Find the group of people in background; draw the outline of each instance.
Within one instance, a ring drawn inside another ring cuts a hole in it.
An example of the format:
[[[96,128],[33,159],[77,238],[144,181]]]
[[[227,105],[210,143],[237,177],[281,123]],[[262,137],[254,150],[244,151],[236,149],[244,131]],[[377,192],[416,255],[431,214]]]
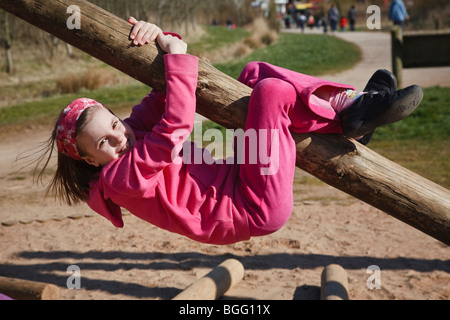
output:
[[[296,23],[296,26],[304,31],[306,27],[312,29],[315,27],[319,28],[322,26],[325,33],[328,31],[328,25],[330,25],[331,31],[336,32],[339,26],[341,31],[345,31],[349,23],[350,31],[355,31],[356,18],[357,16],[356,10],[354,4],[349,10],[347,16],[342,16],[341,18],[339,11],[335,5],[333,4],[329,11],[327,16],[323,16],[322,18],[318,19],[315,18],[310,9],[302,10],[297,11],[294,6],[289,8],[285,17],[285,27],[290,29],[292,20]]]
[[[355,31],[355,27],[357,18],[357,11],[354,4],[351,6],[346,15],[341,15],[335,4],[332,4],[331,8],[328,10],[327,15],[320,18],[319,19],[315,18],[310,9],[302,10],[297,10],[294,5],[288,6],[284,21],[287,29],[291,28],[291,23],[294,22],[298,28],[300,28],[303,32],[307,27],[311,29],[315,27],[319,28],[323,28],[324,33],[328,33],[328,25],[332,32],[338,31],[338,26],[341,31],[346,31],[348,25],[350,31]],[[403,26],[404,21],[409,19],[409,17],[404,4],[402,0],[393,0],[390,6],[389,13],[389,19],[393,21],[394,25]]]

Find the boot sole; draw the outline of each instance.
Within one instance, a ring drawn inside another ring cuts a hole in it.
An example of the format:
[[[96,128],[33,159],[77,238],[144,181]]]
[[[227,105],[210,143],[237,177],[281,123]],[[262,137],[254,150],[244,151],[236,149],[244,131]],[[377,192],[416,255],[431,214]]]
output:
[[[419,105],[423,98],[423,93],[422,89],[418,86],[414,85],[415,86],[411,86],[411,92],[407,95],[397,101],[387,110],[379,117],[376,120],[362,124],[358,127],[345,133],[347,137],[352,138],[363,136],[369,133],[377,128],[377,127],[397,122],[403,119],[412,113]]]

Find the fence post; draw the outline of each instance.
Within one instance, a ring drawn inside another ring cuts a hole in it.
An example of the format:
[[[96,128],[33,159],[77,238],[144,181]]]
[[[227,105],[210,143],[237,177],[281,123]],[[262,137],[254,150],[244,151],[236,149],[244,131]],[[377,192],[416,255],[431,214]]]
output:
[[[391,39],[392,61],[392,70],[397,79],[398,85],[400,88],[402,84],[402,71],[403,67],[402,58],[402,29],[398,26],[394,26],[391,30]]]

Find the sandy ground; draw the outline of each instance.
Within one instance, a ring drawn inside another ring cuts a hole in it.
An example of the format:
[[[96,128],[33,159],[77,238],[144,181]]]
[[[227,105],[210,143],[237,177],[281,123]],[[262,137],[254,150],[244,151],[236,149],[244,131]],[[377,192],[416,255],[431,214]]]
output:
[[[219,246],[200,244],[183,237],[166,232],[125,213],[123,229],[116,229],[108,221],[89,210],[86,206],[72,207],[62,206],[50,199],[43,199],[43,187],[32,184],[32,167],[16,172],[21,166],[13,163],[18,153],[34,147],[48,135],[46,128],[30,128],[1,137],[0,174],[0,275],[55,284],[60,287],[62,299],[171,299],[194,281],[228,258],[237,258],[245,267],[245,278],[226,294],[226,298],[253,299],[319,299],[320,275],[325,266],[336,263],[344,267],[348,274],[350,299],[448,299],[450,295],[450,252],[447,246],[378,210],[315,179],[298,169],[295,180],[295,204],[291,219],[283,229],[269,236],[253,239],[233,245]],[[380,33],[347,34],[347,39],[358,43],[363,48],[364,58],[353,70],[323,77],[332,80],[353,84],[359,89],[365,85],[368,71],[379,67],[390,68],[388,35]],[[416,80],[421,86],[449,85],[448,68],[408,70],[403,76],[407,82]],[[69,290],[66,286],[69,275],[67,268],[75,264],[81,269],[81,290]],[[380,268],[381,289],[369,289],[367,283],[372,274],[366,269],[374,264]],[[439,77],[444,79],[438,83],[433,83]],[[376,54],[366,52],[378,49]]]

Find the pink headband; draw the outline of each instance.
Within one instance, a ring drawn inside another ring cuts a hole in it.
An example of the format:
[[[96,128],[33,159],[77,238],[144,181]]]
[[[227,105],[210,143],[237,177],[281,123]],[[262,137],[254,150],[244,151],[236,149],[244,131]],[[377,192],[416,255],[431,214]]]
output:
[[[78,120],[83,111],[92,106],[98,105],[103,107],[103,105],[96,101],[91,99],[85,98],[81,98],[74,101],[65,108],[62,112],[59,119],[58,123],[56,136],[58,151],[76,160],[81,160],[77,147],[75,136],[76,129]]]

